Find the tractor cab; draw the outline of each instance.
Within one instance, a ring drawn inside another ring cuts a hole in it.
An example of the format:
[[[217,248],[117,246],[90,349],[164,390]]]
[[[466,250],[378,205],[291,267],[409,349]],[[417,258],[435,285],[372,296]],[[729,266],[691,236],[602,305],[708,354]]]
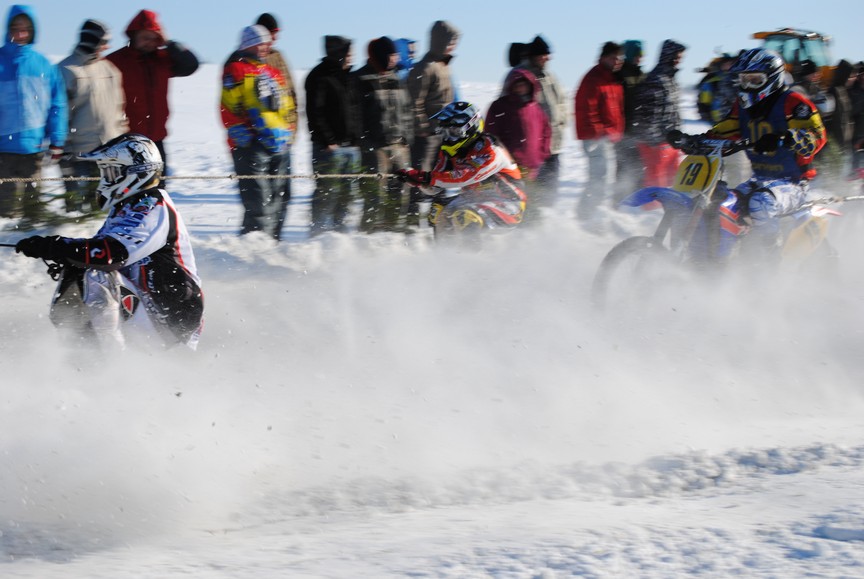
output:
[[[789,28],[783,28],[774,31],[756,32],[752,37],[763,41],[763,48],[777,52],[785,61],[787,70],[795,82],[801,81],[801,63],[806,60],[812,61],[822,72],[822,86],[829,87],[834,68],[830,51],[831,37],[815,32]]]

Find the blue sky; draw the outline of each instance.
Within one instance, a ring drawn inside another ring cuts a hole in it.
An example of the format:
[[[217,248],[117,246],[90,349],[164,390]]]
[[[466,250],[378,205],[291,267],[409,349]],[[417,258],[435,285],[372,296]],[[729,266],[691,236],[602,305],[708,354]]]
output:
[[[699,76],[693,71],[706,63],[717,50],[729,52],[757,45],[751,37],[753,31],[787,26],[811,29],[834,36],[833,57],[864,61],[864,3],[860,0],[759,0],[704,3],[691,0],[619,0],[614,2],[570,0],[498,0],[494,2],[436,1],[421,0],[414,2],[328,0],[324,1],[150,0],[145,4],[104,0],[38,0],[28,3],[36,9],[39,28],[38,49],[47,55],[65,55],[74,47],[81,22],[90,16],[105,21],[113,31],[112,51],[127,42],[123,31],[136,12],[144,7],[158,12],[168,35],[189,45],[203,61],[220,62],[234,49],[241,29],[266,11],[277,16],[283,31],[277,45],[286,55],[293,69],[309,69],[321,59],[323,34],[338,34],[354,39],[356,61],[365,61],[367,41],[381,35],[419,39],[421,55],[428,48],[428,30],[435,19],[449,20],[464,33],[452,67],[459,81],[500,82],[507,70],[504,54],[512,41],[528,42],[540,32],[554,48],[551,68],[570,91],[596,61],[600,45],[607,40],[642,39],[646,49],[645,69],[653,67],[659,47],[664,38],[674,38],[690,47],[682,65],[681,82],[694,82]]]

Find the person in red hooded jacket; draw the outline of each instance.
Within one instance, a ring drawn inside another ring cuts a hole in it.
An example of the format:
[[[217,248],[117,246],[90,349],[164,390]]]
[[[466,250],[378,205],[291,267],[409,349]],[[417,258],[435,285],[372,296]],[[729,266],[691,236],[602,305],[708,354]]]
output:
[[[128,45],[106,56],[123,74],[123,87],[126,99],[125,110],[131,132],[142,134],[155,142],[168,169],[163,141],[167,135],[167,123],[169,115],[168,96],[168,78],[189,76],[197,70],[199,62],[195,54],[176,41],[168,40],[156,14],[148,10],[141,10],[132,20],[125,31],[129,39]]]
[[[581,140],[588,162],[588,182],[577,206],[577,217],[582,220],[592,220],[602,202],[611,198],[617,172],[615,144],[622,139],[625,125],[624,104],[624,87],[615,74],[623,64],[623,47],[615,42],[606,42],[602,48],[598,63],[586,73],[577,90],[575,97],[575,117],[577,138]]]

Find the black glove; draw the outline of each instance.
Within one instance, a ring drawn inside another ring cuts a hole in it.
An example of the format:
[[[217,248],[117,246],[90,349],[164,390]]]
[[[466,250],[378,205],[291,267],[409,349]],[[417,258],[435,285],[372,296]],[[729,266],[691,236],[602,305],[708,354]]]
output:
[[[397,169],[394,173],[400,181],[409,183],[413,185],[429,185],[431,181],[431,176],[429,172],[412,169]]]
[[[788,133],[778,134],[772,133],[768,133],[761,136],[753,145],[754,152],[759,153],[767,153],[776,151],[781,145],[791,140],[786,138]]]
[[[52,236],[48,237],[38,236],[32,236],[19,240],[16,244],[15,249],[16,253],[22,253],[28,257],[56,261],[58,253],[59,236]]]
[[[685,146],[688,141],[688,135],[679,130],[675,129],[668,132],[666,136],[667,143],[669,143],[673,148],[680,149]]]

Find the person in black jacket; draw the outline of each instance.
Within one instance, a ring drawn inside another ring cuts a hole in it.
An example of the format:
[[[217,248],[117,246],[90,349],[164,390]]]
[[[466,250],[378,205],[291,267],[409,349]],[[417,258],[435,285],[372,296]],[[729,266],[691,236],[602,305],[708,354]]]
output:
[[[625,121],[624,136],[616,145],[616,156],[618,160],[616,171],[616,190],[615,197],[617,201],[631,193],[641,185],[643,174],[642,161],[638,152],[634,135],[634,122],[636,103],[635,95],[637,87],[645,79],[646,74],[640,66],[644,55],[642,40],[626,40],[623,45],[624,55],[624,61],[616,76],[622,84],[624,91],[624,115]]]
[[[634,127],[638,150],[645,170],[642,186],[670,186],[678,169],[679,153],[667,143],[665,137],[671,131],[681,129],[681,119],[679,109],[679,85],[675,78],[686,47],[675,40],[668,39],[663,42],[657,65],[638,86],[635,94]]]
[[[825,122],[829,143],[833,143],[842,164],[841,170],[845,170],[852,160],[853,147],[854,123],[852,102],[850,97],[849,90],[856,80],[853,74],[854,68],[851,62],[844,59],[839,61],[832,77],[832,82],[827,92],[828,96],[834,98],[835,106],[833,114],[829,120]]]
[[[394,42],[386,36],[371,40],[368,46],[369,57],[366,65],[353,73],[356,83],[360,114],[360,138],[361,160],[364,172],[386,174],[410,166],[410,151],[409,146],[412,141],[413,121],[410,96],[404,83],[400,80],[396,71],[398,52]],[[360,230],[369,233],[379,230],[398,230],[403,212],[405,185],[393,176],[386,180],[363,179],[360,184],[364,199]]]
[[[858,62],[855,66],[852,75],[854,78],[848,91],[852,108],[853,130],[852,144],[853,152],[853,170],[858,169],[864,169],[864,62]]]
[[[307,121],[312,143],[312,160],[313,170],[320,175],[359,173],[360,151],[358,145],[358,119],[356,97],[350,72],[352,61],[351,41],[344,36],[324,36],[325,56],[320,63],[309,72],[305,80]],[[316,235],[329,230],[346,231],[349,206],[354,194],[352,180],[332,178],[317,179],[311,205],[310,235]]]

